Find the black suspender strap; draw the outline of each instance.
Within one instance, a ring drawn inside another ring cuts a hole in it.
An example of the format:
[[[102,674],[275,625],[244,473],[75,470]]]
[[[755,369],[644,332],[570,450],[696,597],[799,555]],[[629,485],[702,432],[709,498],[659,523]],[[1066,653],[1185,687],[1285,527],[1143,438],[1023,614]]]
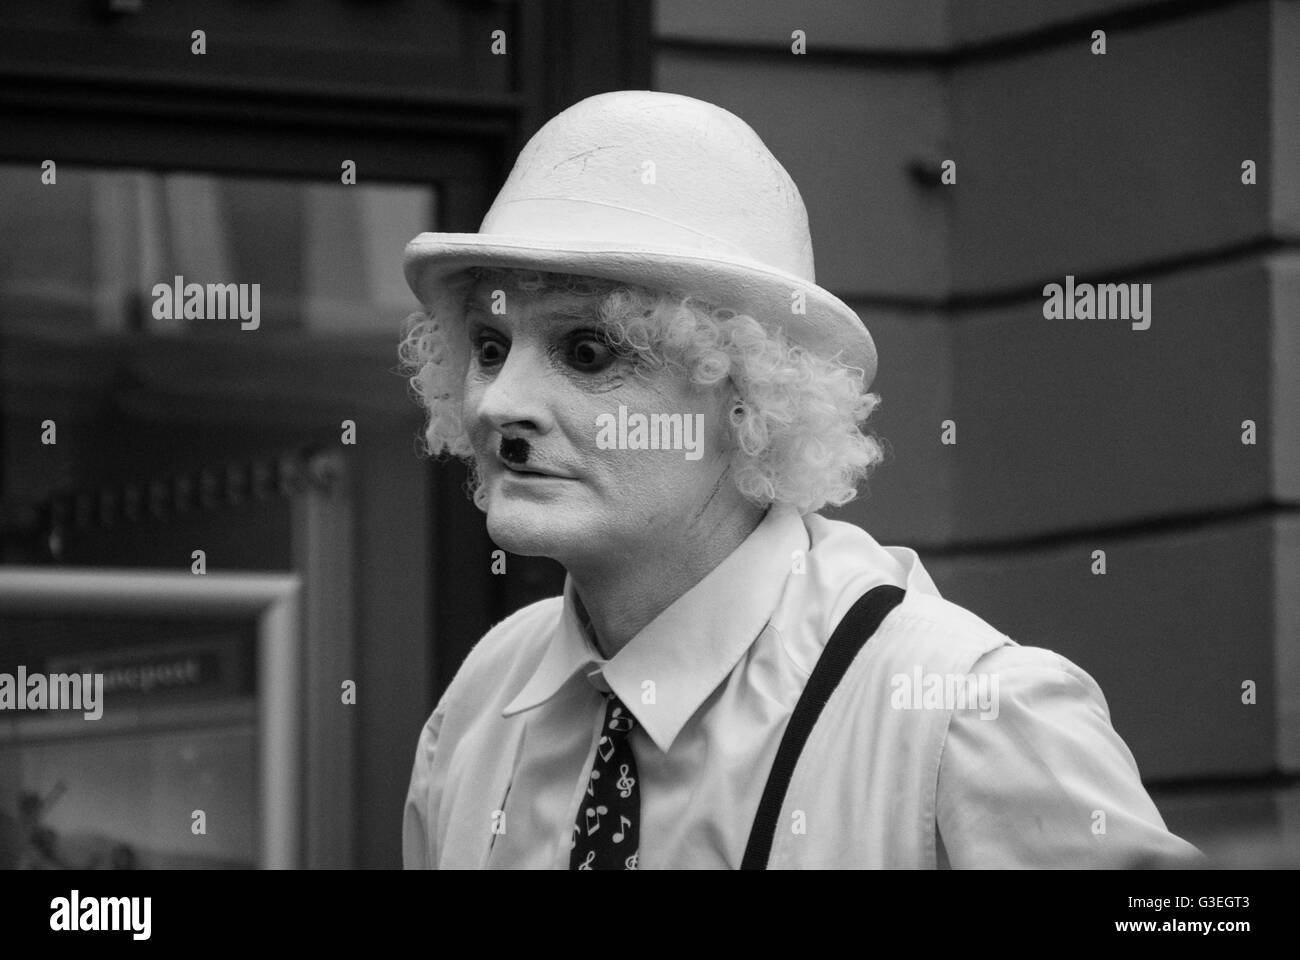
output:
[[[890,611],[902,601],[906,591],[893,585],[883,585],[870,590],[857,600],[838,625],[821,653],[787,725],[761,799],[741,866],[742,870],[766,869],[785,796],[801,752],[822,711],[847,669]]]

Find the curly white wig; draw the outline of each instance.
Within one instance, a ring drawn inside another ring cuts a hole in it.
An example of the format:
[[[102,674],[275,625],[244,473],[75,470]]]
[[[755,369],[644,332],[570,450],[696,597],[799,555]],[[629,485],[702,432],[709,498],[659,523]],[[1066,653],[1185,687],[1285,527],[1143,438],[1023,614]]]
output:
[[[754,317],[714,306],[697,296],[681,295],[598,278],[515,269],[470,268],[470,279],[531,296],[560,291],[592,300],[603,332],[615,351],[631,361],[637,372],[671,369],[700,385],[729,389],[742,399],[729,418],[736,443],[729,472],[740,493],[754,504],[788,503],[804,514],[855,500],[859,484],[886,455],[879,439],[860,428],[880,403],[880,397],[863,389],[863,371],[790,343],[778,327],[766,327]],[[407,319],[399,353],[401,369],[428,414],[423,441],[427,455],[460,457],[473,466],[473,453],[462,419],[462,399],[471,346],[459,322],[451,323],[433,313],[414,313]],[[476,477],[470,481],[476,505],[484,507]]]

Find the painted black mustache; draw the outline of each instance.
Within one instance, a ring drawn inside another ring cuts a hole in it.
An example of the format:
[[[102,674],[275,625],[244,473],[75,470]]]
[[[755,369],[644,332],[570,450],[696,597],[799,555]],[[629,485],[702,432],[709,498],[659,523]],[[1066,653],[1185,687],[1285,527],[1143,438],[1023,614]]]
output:
[[[528,441],[522,438],[502,438],[500,446],[500,455],[504,461],[517,465],[522,465],[527,461],[530,451]]]

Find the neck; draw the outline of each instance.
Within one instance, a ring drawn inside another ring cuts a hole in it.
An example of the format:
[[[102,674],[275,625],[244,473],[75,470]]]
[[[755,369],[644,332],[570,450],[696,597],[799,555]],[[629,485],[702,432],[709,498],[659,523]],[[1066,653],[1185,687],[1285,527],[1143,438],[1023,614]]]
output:
[[[612,658],[649,623],[717,567],[755,530],[767,511],[740,498],[723,511],[636,552],[637,556],[625,563],[602,556],[600,564],[568,569],[577,595],[579,618],[585,618],[604,657]]]

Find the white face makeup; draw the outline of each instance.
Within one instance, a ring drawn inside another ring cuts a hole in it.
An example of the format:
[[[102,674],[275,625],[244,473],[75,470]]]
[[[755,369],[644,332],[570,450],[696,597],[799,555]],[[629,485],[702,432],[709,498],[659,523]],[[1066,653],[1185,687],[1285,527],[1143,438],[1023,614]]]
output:
[[[739,495],[725,474],[730,450],[726,419],[731,391],[694,386],[672,369],[638,374],[602,340],[597,319],[580,298],[561,293],[536,298],[510,291],[508,315],[495,315],[485,308],[491,292],[480,286],[465,315],[471,355],[466,377],[463,412],[485,494],[489,535],[502,549],[522,555],[551,557],[573,571],[660,557],[677,552],[711,500]],[[679,415],[703,426],[692,459],[684,449],[607,449],[611,423],[619,422],[621,405],[625,424],[636,415]]]

